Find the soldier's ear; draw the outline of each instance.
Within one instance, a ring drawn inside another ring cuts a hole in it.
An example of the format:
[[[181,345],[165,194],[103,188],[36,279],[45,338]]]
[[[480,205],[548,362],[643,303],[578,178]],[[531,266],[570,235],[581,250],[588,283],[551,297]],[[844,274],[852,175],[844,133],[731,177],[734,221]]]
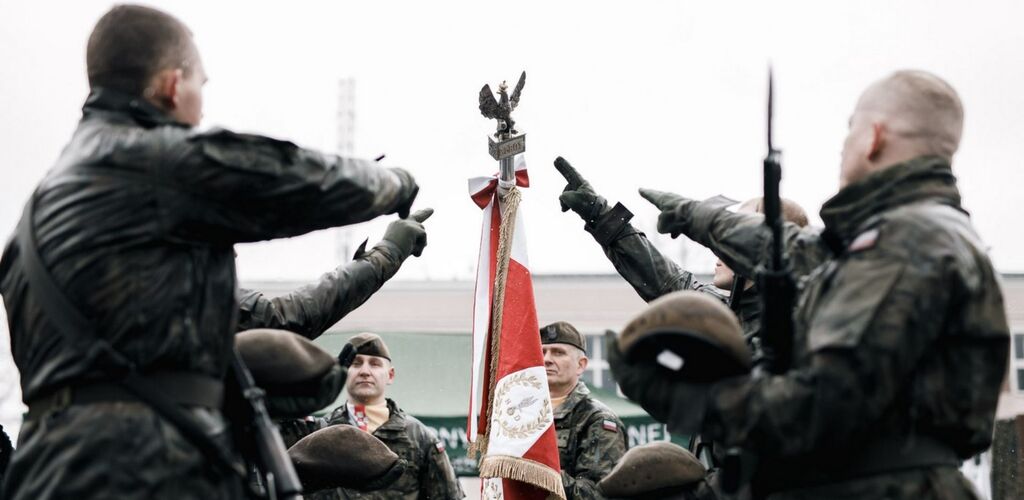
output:
[[[589,361],[589,360],[586,355],[582,355],[579,357],[578,368],[581,373],[587,368]]]
[[[389,385],[393,384],[395,377],[395,369],[393,366],[389,366],[388,371],[388,379],[387,384]]]
[[[872,123],[871,137],[871,141],[868,152],[868,159],[872,161],[876,160],[880,155],[886,144],[886,129],[884,123],[878,122]]]
[[[153,104],[167,111],[171,111],[177,108],[180,96],[180,86],[184,80],[182,68],[172,69],[169,68],[158,71],[151,79],[149,84],[144,91],[144,97]]]

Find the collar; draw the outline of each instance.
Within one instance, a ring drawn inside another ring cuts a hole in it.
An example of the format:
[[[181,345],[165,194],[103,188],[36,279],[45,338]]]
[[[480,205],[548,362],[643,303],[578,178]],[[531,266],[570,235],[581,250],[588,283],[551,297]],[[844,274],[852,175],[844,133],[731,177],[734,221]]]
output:
[[[825,224],[825,237],[834,239],[844,245],[857,235],[865,223],[872,217],[900,206],[927,200],[949,205],[961,210],[959,194],[950,164],[947,160],[934,156],[922,156],[871,174],[860,181],[845,187],[823,205],[820,214]]]
[[[590,392],[585,383],[581,380],[568,395],[564,403],[555,410],[554,415],[555,420],[563,418],[570,413],[580,402],[589,397]]]
[[[176,121],[168,114],[139,96],[134,95],[108,88],[99,87],[91,90],[83,107],[83,117],[89,117],[101,113],[110,113],[123,116],[145,128],[151,128],[164,125],[170,125],[188,128],[189,126]]]

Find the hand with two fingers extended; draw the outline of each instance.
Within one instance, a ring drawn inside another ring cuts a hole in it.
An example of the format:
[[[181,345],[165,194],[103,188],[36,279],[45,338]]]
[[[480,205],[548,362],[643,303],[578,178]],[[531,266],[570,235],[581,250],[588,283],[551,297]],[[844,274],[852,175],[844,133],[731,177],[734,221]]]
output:
[[[419,257],[427,243],[427,235],[423,224],[433,213],[433,209],[428,208],[412,213],[409,217],[396,220],[390,223],[385,232],[384,240],[392,242],[408,255]]]
[[[659,214],[657,228],[658,232],[664,234],[670,234],[672,238],[678,237],[682,232],[680,225],[677,208],[680,204],[688,199],[672,193],[644,188],[640,188],[639,192],[642,197],[657,207],[662,212]]]

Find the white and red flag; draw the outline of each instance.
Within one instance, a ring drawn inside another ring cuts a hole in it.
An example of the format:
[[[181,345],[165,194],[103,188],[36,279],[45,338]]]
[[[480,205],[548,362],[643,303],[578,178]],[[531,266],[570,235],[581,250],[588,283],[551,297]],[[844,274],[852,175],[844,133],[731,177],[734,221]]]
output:
[[[501,186],[498,177],[482,177],[469,180],[470,193],[473,199],[484,211],[474,304],[472,374],[468,431],[471,451],[479,454],[483,498],[513,500],[528,499],[565,498],[561,480],[557,442],[541,347],[532,283],[528,265],[523,217],[518,209],[519,191],[512,186]],[[515,186],[527,187],[529,182],[522,154],[515,158]],[[509,191],[509,196],[500,196],[499,191]]]

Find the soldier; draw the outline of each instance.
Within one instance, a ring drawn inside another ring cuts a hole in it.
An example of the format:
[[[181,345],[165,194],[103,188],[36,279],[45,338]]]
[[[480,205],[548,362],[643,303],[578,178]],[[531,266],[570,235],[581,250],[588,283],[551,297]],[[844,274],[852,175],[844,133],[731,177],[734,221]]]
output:
[[[674,291],[691,289],[712,295],[725,303],[730,303],[729,293],[736,277],[732,269],[721,260],[723,255],[739,255],[752,263],[738,274],[744,281],[737,291],[741,294],[731,301],[747,337],[752,340],[760,328],[761,302],[754,284],[755,268],[765,247],[709,239],[710,228],[693,224],[679,228],[672,235],[683,234],[707,247],[720,257],[714,270],[714,276],[712,285],[696,282],[691,272],[682,269],[656,249],[643,233],[630,224],[633,214],[619,202],[611,207],[567,161],[560,157],[555,160],[555,166],[568,183],[559,199],[564,211],[571,209],[585,221],[584,229],[593,236],[617,271],[645,301],[649,302]],[[808,226],[807,216],[799,205],[789,200],[783,200],[784,219],[800,227]],[[762,211],[761,198],[755,198],[743,203],[738,209],[737,220],[763,220],[754,214]],[[734,202],[722,198],[714,198],[694,203],[707,213],[716,213]]]
[[[562,479],[567,500],[579,499],[602,498],[596,484],[609,473],[626,450],[627,444],[622,422],[607,406],[590,396],[590,391],[580,377],[588,364],[583,337],[570,323],[559,321],[541,328],[540,332],[544,364],[548,380],[550,397],[553,404]]]
[[[357,354],[349,370],[345,388],[349,400],[334,410],[326,419],[318,419],[316,427],[335,425],[352,425],[375,436],[406,462],[406,468],[400,477],[387,488],[370,492],[343,489],[327,490],[307,497],[318,500],[343,499],[418,499],[423,500],[460,499],[465,497],[442,443],[434,433],[417,419],[401,410],[396,403],[385,396],[386,388],[394,382],[395,374],[390,352],[381,338],[373,333],[362,333],[352,337],[349,342]]]
[[[962,206],[950,164],[962,134],[963,110],[955,90],[940,78],[922,71],[899,71],[871,85],[861,96],[852,115],[842,154],[839,192],[821,207],[826,229],[817,236],[787,227],[787,241],[795,260],[816,254],[829,256],[802,284],[795,315],[793,365],[782,375],[740,376],[709,384],[664,379],[655,365],[626,363],[612,339],[608,359],[623,391],[677,433],[705,429],[718,441],[742,448],[761,460],[753,485],[755,496],[777,499],[844,498],[975,499],[975,492],[957,468],[961,461],[989,447],[1000,385],[1007,365],[1008,329],[1000,286],[992,265]],[[663,211],[658,230],[671,233],[674,224],[692,216],[692,201],[658,194]],[[751,241],[764,238],[764,232],[752,226],[711,225],[709,237]]]
[[[56,164],[31,197],[15,238],[7,245],[0,263],[0,286],[8,313],[13,350],[29,410],[1,495],[10,500],[64,498],[240,498],[244,492],[237,451],[229,439],[229,425],[220,413],[223,385],[238,314],[233,244],[298,235],[314,230],[368,220],[387,213],[407,214],[418,188],[408,172],[380,167],[373,162],[327,155],[278,140],[220,130],[198,133],[193,130],[202,117],[202,87],[207,77],[189,28],[173,17],[156,9],[122,4],[102,16],[90,36],[86,53],[90,90],[79,126]],[[162,400],[161,411],[141,400]]]

